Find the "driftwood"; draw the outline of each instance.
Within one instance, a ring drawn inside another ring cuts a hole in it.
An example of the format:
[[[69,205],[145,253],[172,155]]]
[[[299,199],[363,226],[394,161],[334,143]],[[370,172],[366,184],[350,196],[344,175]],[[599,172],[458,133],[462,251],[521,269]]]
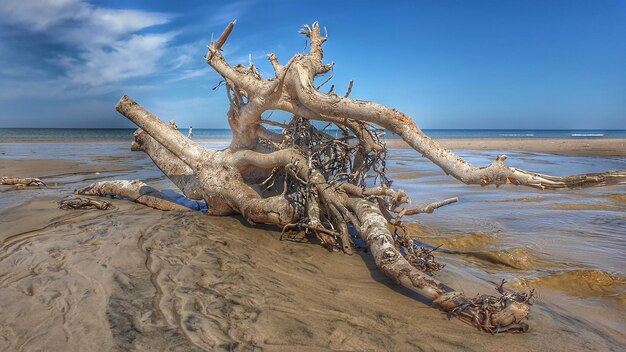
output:
[[[74,190],[74,194],[81,195],[104,196],[117,196],[129,199],[137,203],[145,205],[156,209],[168,211],[192,211],[192,209],[176,203],[171,200],[161,192],[147,185],[143,182],[138,180],[129,181],[125,180],[120,180],[116,181],[108,181],[98,182],[86,187]]]
[[[283,66],[273,53],[268,58],[274,70],[274,77],[263,78],[255,66],[229,65],[220,51],[236,22],[232,22],[215,42],[208,46],[207,63],[223,77],[230,108],[227,116],[233,135],[230,147],[221,151],[208,150],[180,134],[172,123],[168,126],[126,95],[120,100],[115,109],[139,127],[132,148],[147,153],[158,167],[191,199],[204,199],[211,215],[241,214],[250,223],[274,224],[285,231],[301,230],[318,237],[322,244],[332,250],[338,248],[352,254],[355,239],[359,237],[367,244],[378,268],[397,283],[427,298],[451,316],[457,316],[484,330],[492,332],[525,331],[529,328],[522,320],[527,317],[532,294],[522,294],[506,291],[502,286],[496,287],[499,295],[470,298],[433,278],[432,272],[441,268],[429,251],[419,248],[404,234],[390,232],[390,227],[402,230],[402,216],[429,212],[457,200],[451,199],[415,207],[404,207],[411,201],[404,191],[394,189],[385,174],[386,149],[381,129],[397,134],[415,150],[437,165],[446,173],[467,184],[492,185],[512,184],[544,189],[566,189],[626,183],[626,170],[564,177],[544,175],[506,166],[504,155],[485,167],[471,165],[424,134],[410,117],[396,110],[376,103],[349,98],[353,82],[345,95],[338,95],[332,86],[329,93],[323,93],[314,83],[315,77],[329,73],[334,64],[323,64],[323,45],[328,36],[322,36],[318,23],[304,26],[301,31],[309,40],[309,53],[296,55]],[[138,201],[144,197],[135,185],[106,183],[81,190],[81,194],[116,194]],[[294,114],[290,122],[281,124],[262,115],[269,110],[281,110]],[[321,121],[341,132],[337,138],[312,125],[310,121]],[[266,126],[283,128],[279,134]]]
[[[92,209],[107,210],[113,208],[111,203],[106,201],[84,197],[70,196],[65,198],[58,202],[60,209]]]
[[[7,177],[0,177],[0,185],[12,185],[25,187],[29,186],[44,187],[46,186],[44,182],[37,178],[27,178]]]

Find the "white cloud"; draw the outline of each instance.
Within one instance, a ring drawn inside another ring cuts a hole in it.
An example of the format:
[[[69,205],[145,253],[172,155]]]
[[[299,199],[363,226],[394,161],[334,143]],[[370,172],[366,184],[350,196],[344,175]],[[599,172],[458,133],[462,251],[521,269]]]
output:
[[[59,24],[65,21],[81,17],[84,15],[86,5],[80,0],[30,0],[26,1],[2,0],[0,3],[0,18],[7,24],[27,26],[35,31],[42,31]]]
[[[157,70],[160,59],[165,55],[167,44],[173,38],[168,34],[152,34],[150,35],[134,35],[127,39],[114,42],[110,47],[102,47],[89,50],[79,54],[77,61],[67,57],[61,62],[66,69],[67,77],[74,83],[92,86],[97,86],[152,74]]]
[[[115,34],[122,34],[131,33],[141,29],[167,23],[171,20],[171,15],[134,10],[97,8],[93,10],[91,22],[94,26]]]
[[[168,23],[172,16],[164,14],[133,10],[108,9],[98,8],[91,8],[79,22],[65,28],[59,28],[55,39],[67,43],[77,45],[78,47],[91,48],[94,46],[104,46],[109,45],[116,40],[120,40],[143,29]]]
[[[0,91],[0,100],[39,99],[65,100],[95,97],[114,92],[132,91],[134,87],[147,87],[152,90],[163,89],[169,84],[206,77],[208,82],[216,81],[217,75],[203,60],[209,40],[209,34],[204,38],[182,44],[175,43],[179,32],[166,27],[177,15],[132,9],[113,9],[90,3],[85,0],[0,0],[0,67]],[[250,3],[236,2],[214,9],[208,17],[211,23],[203,23],[202,27],[215,25],[219,27],[239,16]],[[11,48],[10,40],[3,44],[2,28],[10,29],[6,33],[23,35],[37,56],[23,62],[16,61],[24,47]],[[246,65],[248,54],[241,55],[239,46],[226,43],[225,52],[230,57],[239,54]],[[40,55],[41,49],[36,47],[38,43],[55,48]],[[254,52],[254,61],[265,59],[265,53]],[[186,23],[184,29],[189,31],[195,27]]]
[[[167,23],[173,17],[166,14],[136,10],[120,9],[109,9],[94,6],[81,0],[0,0],[0,18],[6,24],[10,24],[34,32],[41,32],[65,25],[72,25],[65,28],[57,28],[54,34],[63,34],[68,36],[56,37],[62,40],[66,38],[72,40],[77,37],[85,37],[80,35],[83,32],[88,31],[87,35],[92,36],[118,36],[135,32],[144,28]]]
[[[159,64],[163,59],[167,48],[174,36],[173,32],[158,34],[138,34],[139,30],[168,23],[173,16],[165,14],[135,10],[102,8],[77,0],[56,0],[10,1],[0,0],[0,20],[24,31],[46,36],[50,41],[65,44],[76,50],[48,58],[49,62],[55,63],[64,69],[63,77],[58,77],[71,83],[93,87],[98,87],[112,83],[149,75],[157,71]]]

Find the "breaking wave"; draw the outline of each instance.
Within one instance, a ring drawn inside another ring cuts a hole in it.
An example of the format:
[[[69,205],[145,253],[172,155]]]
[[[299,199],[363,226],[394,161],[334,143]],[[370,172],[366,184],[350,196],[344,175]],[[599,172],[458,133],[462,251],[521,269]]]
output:
[[[605,136],[605,134],[599,133],[574,133],[570,135],[573,137],[601,137]]]

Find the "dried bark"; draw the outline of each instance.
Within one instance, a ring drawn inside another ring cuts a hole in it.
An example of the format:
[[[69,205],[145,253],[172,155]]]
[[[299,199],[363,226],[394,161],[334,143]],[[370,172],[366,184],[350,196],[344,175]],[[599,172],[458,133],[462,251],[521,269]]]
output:
[[[508,184],[550,189],[602,186],[626,182],[626,170],[564,177],[544,175],[508,167],[504,163],[506,156],[500,156],[486,168],[473,166],[425,135],[410,117],[396,110],[376,103],[350,99],[351,83],[347,93],[341,96],[332,91],[323,94],[314,84],[315,77],[328,73],[334,64],[323,64],[323,44],[328,38],[321,35],[319,25],[304,26],[300,32],[308,37],[310,52],[297,54],[284,66],[274,54],[268,56],[276,77],[264,79],[255,66],[229,65],[220,51],[235,26],[232,21],[218,39],[208,47],[206,62],[223,77],[230,106],[227,118],[234,135],[230,147],[221,151],[211,151],[182,136],[172,123],[168,126],[126,95],[115,108],[139,127],[132,149],[146,152],[160,169],[190,198],[206,200],[209,215],[241,214],[251,223],[275,224],[285,231],[302,230],[313,234],[329,249],[341,248],[345,253],[352,253],[355,232],[367,243],[379,269],[400,284],[427,298],[450,315],[462,318],[482,329],[492,332],[525,331],[529,328],[522,320],[527,316],[532,295],[510,292],[498,286],[499,297],[485,295],[470,299],[435,279],[431,272],[443,267],[433,261],[432,251],[419,250],[407,236],[389,233],[389,224],[402,228],[402,217],[422,213],[431,213],[439,207],[456,202],[454,198],[415,207],[404,207],[411,201],[404,191],[393,189],[385,174],[386,147],[381,137],[381,128],[399,135],[414,149],[426,157],[448,174],[467,184],[494,185]],[[115,194],[151,205],[170,206],[164,199],[137,182],[120,181],[93,185],[78,192],[82,194]],[[267,110],[283,110],[295,115],[289,123],[278,123],[262,116]],[[335,126],[344,135],[336,138],[314,127],[309,121],[323,121]],[[282,134],[269,130],[265,126],[283,127]]]

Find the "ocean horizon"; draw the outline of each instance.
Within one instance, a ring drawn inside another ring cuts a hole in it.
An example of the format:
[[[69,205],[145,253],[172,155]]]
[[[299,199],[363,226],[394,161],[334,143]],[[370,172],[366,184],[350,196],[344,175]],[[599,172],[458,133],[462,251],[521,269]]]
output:
[[[487,139],[491,138],[554,139],[581,139],[590,138],[597,139],[626,138],[626,130],[588,129],[422,129],[426,134],[435,139],[469,139],[474,138]],[[60,141],[64,140],[73,141],[87,140],[104,141],[121,141],[132,140],[135,128],[0,128],[0,142],[39,141]],[[193,128],[193,138],[199,140],[219,140],[232,138],[232,133],[230,129]],[[398,139],[397,135],[387,132],[385,137],[389,139]],[[327,132],[331,134],[340,134],[340,130],[332,130],[328,129]],[[186,128],[180,128],[181,133],[187,135],[188,131]]]

